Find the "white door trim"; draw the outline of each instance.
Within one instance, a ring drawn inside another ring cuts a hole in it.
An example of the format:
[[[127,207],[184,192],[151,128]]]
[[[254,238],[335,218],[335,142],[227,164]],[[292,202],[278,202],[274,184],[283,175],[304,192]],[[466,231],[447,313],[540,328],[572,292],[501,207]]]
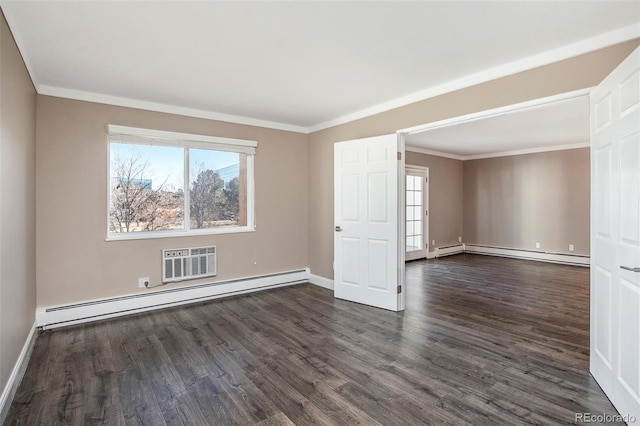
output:
[[[406,241],[405,234],[406,208],[405,191],[406,157],[405,134],[397,132],[398,150],[401,158],[398,162],[398,186],[397,190],[398,196],[397,204],[398,212],[398,239],[402,238],[398,243],[397,247],[398,255],[397,262],[398,268],[397,275],[398,285],[402,289],[398,295],[397,303],[398,311],[405,311],[406,301],[406,295],[407,289],[405,283],[405,264],[406,250],[404,246]]]

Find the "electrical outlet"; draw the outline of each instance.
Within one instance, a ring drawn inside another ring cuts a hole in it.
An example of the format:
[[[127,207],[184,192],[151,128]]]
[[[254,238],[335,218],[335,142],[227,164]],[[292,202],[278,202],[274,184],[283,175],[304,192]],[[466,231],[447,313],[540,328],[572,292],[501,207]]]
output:
[[[432,240],[432,247],[436,246],[435,245],[435,240]]]
[[[540,242],[536,242],[535,245],[536,248],[539,249],[541,248],[541,246]]]
[[[148,277],[140,277],[138,280],[138,287],[141,288],[148,288],[150,285],[150,278]]]
[[[460,235],[458,238],[459,243],[460,242],[462,242],[462,238]]]
[[[569,251],[572,252],[574,251],[574,246],[573,244],[569,244]]]

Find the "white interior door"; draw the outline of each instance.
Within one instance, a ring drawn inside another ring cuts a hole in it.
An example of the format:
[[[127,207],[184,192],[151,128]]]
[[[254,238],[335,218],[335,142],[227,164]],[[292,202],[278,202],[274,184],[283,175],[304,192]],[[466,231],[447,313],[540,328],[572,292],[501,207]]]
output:
[[[399,302],[398,286],[402,285],[404,274],[404,262],[399,263],[399,240],[402,215],[399,211],[399,198],[404,198],[398,188],[403,186],[404,167],[398,157],[400,143],[396,134],[336,143],[334,150],[334,173],[335,185],[334,194],[335,224],[334,241],[334,296],[338,298],[396,311],[404,305]]]
[[[413,260],[425,258],[427,257],[429,245],[428,226],[428,209],[429,177],[429,169],[422,167],[418,168],[412,167],[406,167],[405,192],[406,213],[405,218],[405,240],[406,260]]]
[[[591,93],[591,169],[592,173],[591,260],[591,301],[590,368],[592,374],[622,416],[632,416],[640,420],[640,48],[638,48]]]

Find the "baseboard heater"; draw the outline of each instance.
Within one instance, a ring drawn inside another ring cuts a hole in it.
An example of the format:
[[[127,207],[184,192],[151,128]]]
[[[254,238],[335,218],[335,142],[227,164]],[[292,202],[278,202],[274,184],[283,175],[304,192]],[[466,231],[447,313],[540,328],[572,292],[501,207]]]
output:
[[[590,266],[590,256],[546,252],[522,249],[518,249],[468,244],[464,244],[464,251],[468,253],[496,256],[503,257],[507,257],[555,263],[567,264],[577,266]]]
[[[270,274],[194,285],[143,293],[50,307],[36,308],[36,325],[43,329],[61,327],[165,308],[275,288],[309,282],[310,272],[307,268],[303,269]]]
[[[437,247],[434,251],[435,251],[435,257],[439,257],[456,254],[461,253],[465,251],[465,248],[463,244],[455,244],[453,245],[445,246],[441,247]]]

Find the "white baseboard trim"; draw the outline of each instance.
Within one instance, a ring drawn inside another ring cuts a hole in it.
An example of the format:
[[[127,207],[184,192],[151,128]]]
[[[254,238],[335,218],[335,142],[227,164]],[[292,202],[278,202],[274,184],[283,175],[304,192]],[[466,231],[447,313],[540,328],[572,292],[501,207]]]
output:
[[[530,260],[567,264],[581,266],[590,266],[590,257],[583,255],[574,255],[542,252],[526,250],[486,246],[469,244],[465,244],[464,252],[469,253],[516,258]]]
[[[460,243],[461,244],[457,244],[449,246],[443,247],[439,247],[435,248],[434,253],[434,257],[439,257],[456,254],[461,253],[465,251],[465,247],[464,244]]]
[[[12,371],[0,397],[0,424],[4,424],[4,420],[5,420],[18,387],[24,375],[34,346],[37,328],[36,323],[34,322]]]
[[[73,304],[36,308],[36,323],[38,327],[47,328],[54,328],[116,317],[187,304],[286,286],[308,282],[310,278],[309,268],[298,270],[258,276],[208,283],[156,291],[95,300]]]
[[[322,287],[326,289],[333,290],[334,288],[334,281],[331,279],[316,275],[310,273],[309,282],[312,284]]]

